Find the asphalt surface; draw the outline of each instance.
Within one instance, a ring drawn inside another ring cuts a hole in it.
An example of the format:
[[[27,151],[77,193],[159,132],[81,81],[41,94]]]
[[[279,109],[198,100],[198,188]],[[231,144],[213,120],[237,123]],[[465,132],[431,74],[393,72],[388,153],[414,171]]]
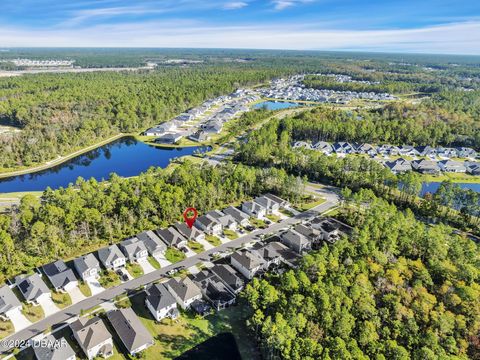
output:
[[[64,324],[69,320],[78,316],[82,310],[86,310],[106,302],[110,301],[119,295],[138,290],[146,285],[150,284],[168,276],[167,273],[173,269],[181,269],[188,268],[201,262],[211,261],[211,254],[218,252],[232,252],[250,242],[260,240],[259,235],[274,233],[280,230],[324,212],[337,205],[338,202],[337,197],[330,193],[326,202],[312,209],[272,225],[265,229],[259,229],[239,238],[186,259],[124,283],[116,287],[111,288],[90,297],[70,306],[35,323],[30,326],[11,335],[0,341],[0,354],[5,354],[17,344],[22,341],[25,341],[42,333],[46,330],[51,328],[55,328]]]

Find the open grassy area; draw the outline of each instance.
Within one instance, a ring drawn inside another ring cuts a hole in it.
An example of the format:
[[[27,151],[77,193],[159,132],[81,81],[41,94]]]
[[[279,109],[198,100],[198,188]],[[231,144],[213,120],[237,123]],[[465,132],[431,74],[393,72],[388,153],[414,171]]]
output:
[[[0,320],[0,339],[4,338],[14,333],[14,329],[13,325],[11,321],[6,321]]]
[[[44,312],[41,306],[39,305],[35,306],[30,304],[23,304],[22,311],[22,312],[26,317],[27,319],[33,323],[38,321],[44,318]]]
[[[109,288],[117,286],[121,284],[120,276],[113,271],[111,270],[107,270],[102,273],[102,274],[99,279],[99,282],[101,286],[105,288]]]
[[[53,291],[51,292],[52,296],[52,299],[56,306],[62,309],[73,304],[70,296],[68,293],[64,293]]]
[[[221,242],[219,238],[215,236],[211,235],[206,235],[205,239],[212,245],[216,247],[217,246],[221,245]]]
[[[89,297],[92,295],[92,292],[90,288],[87,283],[83,281],[79,281],[78,286],[80,290],[84,296]]]
[[[422,177],[425,182],[437,182],[450,181],[460,183],[473,183],[480,184],[480,176],[473,176],[468,174],[462,173],[442,173],[439,175],[423,175]]]
[[[196,241],[192,240],[191,240],[187,242],[187,246],[192,250],[197,253],[201,253],[201,252],[205,251],[205,250],[204,246]]]
[[[277,215],[273,214],[270,214],[266,216],[269,220],[275,223],[279,222],[281,219],[281,217]]]
[[[263,229],[267,227],[266,223],[262,220],[255,218],[254,219],[253,217],[249,219],[251,225],[257,228],[259,228]]]
[[[165,254],[165,258],[172,263],[175,263],[185,259],[186,255],[181,251],[175,248],[171,247],[170,247],[166,250]]]
[[[134,137],[138,140],[153,146],[161,147],[166,148],[171,148],[188,147],[199,146],[203,144],[191,140],[187,138],[183,138],[176,144],[167,144],[155,143],[155,138],[156,140],[157,136],[153,136],[135,135]]]
[[[242,306],[235,306],[206,317],[207,318],[198,318],[188,313],[184,313],[176,320],[165,319],[159,323],[154,320],[148,310],[144,305],[145,294],[139,294],[131,298],[133,309],[139,317],[142,322],[156,340],[154,346],[147,349],[144,355],[146,359],[160,360],[167,359],[174,359],[183,353],[215,335],[225,332],[231,332],[234,336],[236,340],[243,359],[253,360],[260,359],[255,349],[254,343],[245,325],[245,321],[249,314],[246,308]]]
[[[326,200],[322,198],[320,199],[315,199],[313,200],[307,199],[303,202],[297,205],[296,206],[297,210],[302,211],[306,211],[312,209],[312,208],[321,204],[325,202]]]
[[[235,232],[229,229],[225,229],[223,232],[223,234],[231,240],[234,240],[238,238],[238,234]]]
[[[161,266],[160,264],[154,257],[150,256],[148,258],[149,263],[153,266],[151,267],[153,267],[158,270],[159,268],[160,270]]]
[[[137,278],[144,275],[143,269],[142,268],[139,264],[135,263],[129,263],[131,262],[127,263],[126,268],[129,274],[135,278]]]

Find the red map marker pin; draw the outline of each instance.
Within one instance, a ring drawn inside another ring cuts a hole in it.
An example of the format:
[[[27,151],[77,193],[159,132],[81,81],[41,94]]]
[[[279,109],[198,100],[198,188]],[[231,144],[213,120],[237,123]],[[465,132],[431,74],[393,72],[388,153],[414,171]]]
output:
[[[184,211],[183,216],[186,223],[189,227],[191,229],[198,215],[198,213],[196,209],[192,207],[189,207]]]

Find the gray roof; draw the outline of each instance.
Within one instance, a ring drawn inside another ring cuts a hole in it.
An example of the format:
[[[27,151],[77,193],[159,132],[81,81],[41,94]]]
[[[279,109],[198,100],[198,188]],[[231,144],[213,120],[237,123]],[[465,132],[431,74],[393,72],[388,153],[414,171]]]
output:
[[[229,265],[225,264],[218,264],[213,267],[210,270],[214,273],[227,285],[234,290],[241,289],[244,285],[244,281],[238,276],[236,271]]]
[[[139,240],[143,242],[145,246],[150,253],[153,253],[166,250],[166,246],[156,234],[152,231],[146,231],[141,233],[136,236]]]
[[[250,212],[255,213],[256,213],[261,210],[265,210],[265,207],[261,205],[254,201],[250,201],[243,203],[242,207],[243,206],[245,206]]]
[[[10,310],[18,307],[22,305],[21,304],[19,300],[8,286],[4,285],[6,286],[1,287],[0,290],[0,314],[4,314]]]
[[[275,201],[274,201],[270,198],[265,196],[256,197],[254,201],[259,204],[265,208],[270,209],[275,205],[280,205]]]
[[[113,337],[107,329],[103,321],[100,317],[97,316],[92,318],[81,317],[70,325],[70,327],[83,347],[88,350],[106,341]]]
[[[306,237],[291,229],[288,229],[288,230],[281,234],[281,237],[290,243],[293,244],[301,246],[309,243],[309,241]]]
[[[100,265],[96,257],[91,253],[88,254],[78,258],[74,259],[74,263],[78,271],[81,273],[85,272],[87,270],[95,268],[99,270],[100,269]]]
[[[448,160],[443,160],[439,162],[439,165],[447,169],[449,168],[452,169],[457,169],[466,170],[466,166],[462,163],[458,161]]]
[[[185,223],[178,222],[174,226],[178,231],[181,235],[188,239],[196,238],[199,235],[204,234],[201,230],[194,226],[191,228]]]
[[[410,161],[406,160],[402,158],[400,158],[393,161],[389,161],[385,162],[385,164],[390,170],[399,172],[412,170],[411,164]]]
[[[297,224],[294,228],[295,231],[300,234],[310,239],[310,240],[314,240],[321,236],[321,234],[319,230],[311,227],[306,226],[302,224]]]
[[[241,250],[232,254],[232,259],[234,259],[239,263],[245,268],[250,270],[263,265],[266,261],[256,253],[251,252],[246,250]]]
[[[131,308],[123,308],[125,309],[112,310],[107,313],[107,317],[124,345],[130,352],[146,344],[153,344],[154,341],[151,335]]]
[[[236,221],[231,215],[227,214],[224,213],[218,210],[214,210],[207,213],[207,217],[208,215],[215,219],[222,224],[222,226],[226,227],[233,223],[236,223]]]
[[[103,264],[111,263],[112,262],[117,259],[126,257],[124,255],[117,245],[115,245],[115,244],[108,247],[102,248],[97,251],[99,258]]]
[[[142,251],[146,251],[147,249],[144,243],[137,238],[135,237],[134,237],[129,239],[125,240],[120,243],[120,247],[125,255],[128,257],[131,257],[138,253]]]
[[[170,292],[166,288],[163,284],[154,284],[150,286],[146,289],[147,298],[146,298],[153,308],[157,310],[157,311],[170,306],[174,305],[176,302],[174,298]]]
[[[204,226],[208,228],[217,224],[220,224],[220,222],[215,218],[208,214],[207,214],[199,217],[195,220]]]
[[[75,281],[76,283],[77,279],[72,270],[72,269],[68,268],[65,263],[61,259],[51,263],[43,266],[42,269],[43,271],[50,281],[52,285],[56,288],[62,288],[68,284]]]
[[[431,170],[438,170],[439,168],[437,162],[429,160],[421,159],[423,160],[416,160],[412,161],[412,167],[420,171]]]
[[[53,335],[49,335],[44,338],[45,343],[32,343],[39,346],[32,346],[37,360],[63,360],[68,359],[75,355],[75,352],[65,339],[65,338],[58,339],[58,340],[53,337]]]
[[[169,246],[175,246],[181,243],[181,242],[185,242],[186,240],[175,228],[171,227],[170,227],[166,229],[160,229],[156,230],[156,233],[160,238],[163,241]]]
[[[50,293],[50,291],[39,275],[39,274],[35,273],[29,276],[18,276],[16,279],[16,284],[22,294],[27,301],[35,300],[40,296],[46,293]]]
[[[182,301],[185,301],[201,294],[201,292],[197,285],[188,277],[181,279],[171,279],[167,284],[176,294]]]
[[[267,198],[280,205],[286,204],[287,202],[287,201],[277,196],[270,193],[266,193],[268,194],[263,195]]]
[[[237,208],[235,207],[231,206],[223,210],[224,213],[229,215],[233,217],[239,223],[244,220],[248,220],[250,216]]]

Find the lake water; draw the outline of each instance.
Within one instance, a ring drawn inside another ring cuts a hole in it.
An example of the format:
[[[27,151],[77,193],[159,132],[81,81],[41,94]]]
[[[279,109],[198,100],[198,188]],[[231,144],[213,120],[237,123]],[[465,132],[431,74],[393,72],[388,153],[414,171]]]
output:
[[[262,108],[266,108],[268,110],[279,110],[289,108],[297,107],[304,104],[302,104],[294,102],[271,101],[265,101],[255,105],[254,108],[258,109]]]
[[[437,191],[441,183],[439,182],[430,182],[428,183],[423,183],[422,186],[421,192],[421,196],[425,195],[427,192],[434,193]],[[480,184],[476,183],[457,183],[461,188],[465,189],[469,189],[473,190],[477,192],[480,192]]]
[[[98,180],[108,179],[111,173],[115,173],[123,177],[135,176],[153,166],[165,168],[172,158],[193,154],[199,147],[173,148],[161,148],[145,144],[130,137],[125,137],[81,155],[52,168],[29,174],[0,179],[0,193],[30,191],[42,191],[49,187],[54,188],[65,187],[75,182],[79,176],[87,179],[94,178]]]

